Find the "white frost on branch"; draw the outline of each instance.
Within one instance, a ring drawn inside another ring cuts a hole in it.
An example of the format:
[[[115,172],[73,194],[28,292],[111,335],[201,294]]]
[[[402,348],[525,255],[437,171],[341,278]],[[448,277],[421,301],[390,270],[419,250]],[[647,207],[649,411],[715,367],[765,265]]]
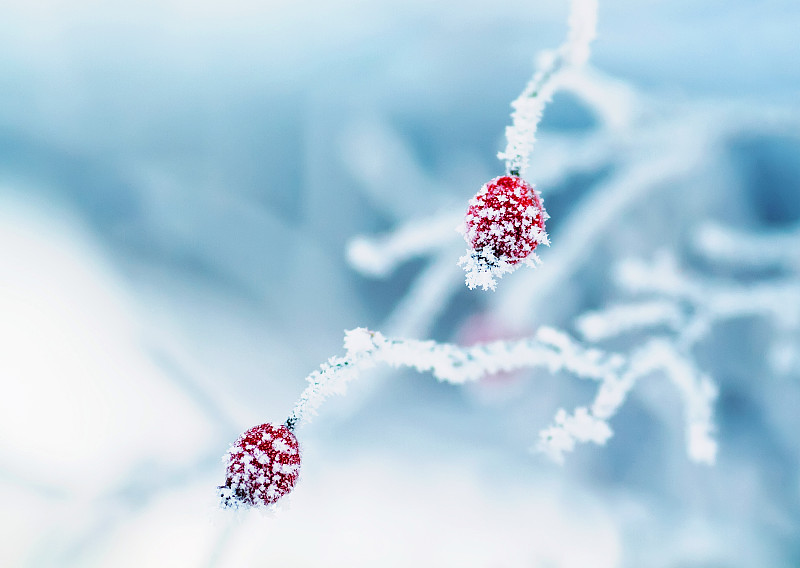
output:
[[[630,360],[620,355],[581,345],[565,333],[543,326],[534,337],[511,341],[499,341],[468,347],[427,341],[386,338],[383,334],[363,328],[347,331],[344,341],[346,356],[332,358],[307,378],[309,385],[302,393],[288,420],[293,425],[308,422],[322,402],[331,395],[343,393],[348,383],[381,362],[392,367],[409,367],[421,372],[431,372],[438,380],[459,385],[478,380],[485,375],[525,368],[543,368],[552,373],[565,371],[578,377],[595,381],[601,384],[591,408],[580,407],[571,414],[562,409],[558,413],[553,424],[541,432],[537,449],[558,462],[562,462],[564,452],[572,450],[579,441],[603,444],[613,435],[608,422],[617,412],[638,379],[661,370],[678,388],[686,403],[687,413],[687,444],[690,457],[699,462],[712,463],[716,446],[713,439],[712,406],[716,390],[706,377],[695,374],[692,367],[666,346],[654,341],[637,351]]]
[[[309,385],[302,394],[289,420],[300,423],[308,421],[323,400],[333,394],[339,394],[349,381],[357,377],[357,372],[382,363],[395,367],[409,367],[421,372],[430,371],[438,380],[455,384],[476,381],[487,374],[533,367],[543,367],[553,372],[563,369],[582,377],[600,380],[611,375],[624,362],[621,358],[597,350],[584,348],[565,335],[543,327],[535,337],[506,342],[500,341],[469,347],[431,341],[388,339],[381,333],[360,328],[346,332],[345,340],[346,356],[332,358],[307,378]]]
[[[710,260],[723,263],[744,265],[756,268],[781,268],[791,271],[800,271],[800,226],[784,231],[774,231],[770,233],[757,233],[727,227],[713,223],[707,223],[699,229],[695,243],[698,251]]]
[[[549,103],[558,87],[558,80],[562,71],[569,68],[582,66],[588,59],[590,52],[589,47],[596,34],[597,12],[597,0],[572,0],[568,22],[569,28],[567,39],[557,50],[544,52],[540,55],[538,65],[539,69],[520,95],[510,104],[514,110],[512,114],[512,125],[506,128],[507,147],[503,152],[498,153],[498,158],[505,161],[507,174],[523,176],[529,164],[529,157],[535,141],[535,135],[545,107]]]
[[[698,462],[713,464],[716,456],[717,444],[713,437],[714,430],[712,407],[718,393],[717,388],[708,376],[698,370],[694,362],[680,352],[672,342],[664,340],[652,340],[634,355],[640,358],[642,367],[661,370],[677,388],[685,402],[687,448],[691,459]]]
[[[687,350],[702,340],[715,325],[727,320],[745,317],[766,317],[773,321],[780,331],[796,332],[800,327],[800,284],[795,276],[778,276],[746,283],[736,283],[720,278],[713,279],[684,271],[678,266],[677,258],[663,250],[649,261],[630,259],[620,262],[616,269],[615,278],[618,286],[628,293],[653,298],[648,301],[636,300],[607,309],[588,313],[577,319],[577,328],[584,338],[595,340],[609,339],[627,331],[644,330],[659,326],[671,327],[676,334],[675,343]],[[636,316],[631,315],[643,306],[651,306],[650,312],[643,310]]]
[[[617,134],[634,126],[636,120],[640,119],[643,111],[643,97],[632,88],[628,83],[605,74],[589,65],[578,67],[565,68],[559,77],[559,90],[568,92],[586,104],[598,122],[601,131],[608,130]],[[541,181],[538,175],[537,170],[537,179]]]
[[[682,271],[673,255],[663,251],[650,262],[630,259],[619,264],[616,276],[617,282],[626,292],[661,296],[666,301],[672,301],[676,307],[680,304],[687,306],[692,312],[681,334],[686,334],[686,330],[702,325],[707,328],[717,322],[747,316],[757,316],[768,317],[784,328],[800,327],[800,284],[795,277],[776,277],[744,284],[731,282],[723,279],[706,278]],[[610,319],[613,315],[606,312],[603,317]],[[691,343],[695,343],[702,337],[693,337]]]
[[[377,237],[355,237],[348,244],[346,253],[349,264],[363,274],[375,277],[385,277],[399,264],[416,257],[423,256],[440,249],[451,241],[454,229],[462,220],[462,215],[448,212],[409,222],[390,234]]]
[[[594,400],[589,408],[579,407],[570,415],[563,408],[558,411],[553,425],[540,432],[540,439],[535,448],[559,463],[563,462],[565,452],[572,451],[578,442],[592,442],[602,445],[613,433],[607,421],[614,416],[626,399],[629,392],[640,379],[655,373],[662,373],[676,387],[685,403],[687,451],[690,458],[699,463],[714,464],[717,446],[714,439],[713,406],[718,390],[708,377],[701,373],[666,341],[654,339],[633,351],[621,372],[603,380]]]
[[[693,275],[683,274],[679,277],[685,281],[692,280],[696,282],[696,293],[689,297],[675,296],[673,291],[667,290],[661,293],[690,304],[696,312],[699,323],[693,326],[697,331],[697,335],[708,332],[715,323],[736,318],[759,317],[769,320],[773,325],[772,340],[768,346],[766,361],[775,375],[787,375],[800,368],[800,285],[797,270],[800,266],[800,233],[797,229],[763,235],[751,235],[743,232],[720,228],[714,238],[714,247],[707,240],[704,244],[704,253],[709,261],[728,265],[733,259],[731,252],[735,243],[739,243],[739,248],[743,254],[735,265],[750,268],[768,268],[772,270],[745,284],[733,284],[724,280],[701,279]],[[763,254],[759,257],[749,248],[755,245],[764,245]],[[700,230],[699,243],[708,238],[708,229]],[[685,291],[691,287],[685,283],[680,287]]]
[[[695,359],[693,350],[720,322],[752,316],[766,318],[774,323],[776,338],[766,359],[776,372],[788,373],[798,361],[798,333],[800,329],[800,287],[796,275],[768,275],[758,280],[738,284],[721,278],[709,278],[682,270],[673,254],[661,252],[648,261],[629,259],[619,263],[616,272],[617,283],[624,292],[649,299],[633,299],[628,303],[585,314],[576,320],[577,328],[584,338],[596,341],[611,339],[627,332],[637,331],[652,335],[654,328],[661,328],[661,337],[651,339],[642,347],[634,348],[629,356],[633,375],[629,375],[620,388],[632,385],[630,379],[645,372],[660,371],[666,374],[682,394],[686,404],[687,442],[690,455],[695,461],[712,462],[716,452],[711,407],[717,393],[716,388]],[[713,247],[707,239],[703,245],[711,261],[715,251],[723,262],[731,261],[730,248],[733,242],[742,243],[743,235],[732,231],[719,231],[713,239]],[[781,235],[778,242],[765,240],[764,244],[780,245],[767,254],[779,265],[785,265],[784,259],[791,259],[792,241]],[[556,449],[569,449],[570,440],[566,440],[563,431],[547,441]],[[567,416],[560,421],[567,432],[574,430],[575,420]],[[588,414],[602,419],[592,406]],[[580,441],[580,435],[575,433],[572,438]]]
[[[684,315],[679,306],[672,302],[659,300],[628,303],[612,307],[599,312],[587,312],[581,315],[576,321],[576,326],[581,335],[586,339],[593,342],[600,341],[617,336],[628,331],[638,330],[644,327],[653,327],[662,326],[671,329],[678,329],[684,322]]]
[[[562,464],[564,460],[564,453],[572,452],[578,442],[593,442],[599,445],[604,445],[613,434],[607,422],[599,419],[592,415],[586,407],[578,407],[573,414],[569,414],[563,409],[559,409],[554,420],[554,424],[540,432],[540,440],[535,450],[543,453],[556,463]]]

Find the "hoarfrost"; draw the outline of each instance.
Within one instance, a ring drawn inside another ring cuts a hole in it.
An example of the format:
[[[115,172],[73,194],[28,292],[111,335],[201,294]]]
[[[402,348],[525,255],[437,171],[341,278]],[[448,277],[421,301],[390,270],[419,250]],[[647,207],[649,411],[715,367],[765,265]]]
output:
[[[545,52],[539,56],[539,69],[518,98],[511,103],[513,109],[511,126],[507,127],[505,133],[507,141],[506,149],[498,154],[499,159],[505,161],[507,172],[512,175],[520,176],[525,174],[529,164],[529,157],[536,139],[536,132],[544,110],[559,86],[560,75],[565,69],[582,66],[588,60],[590,51],[589,47],[596,34],[597,12],[597,0],[572,0],[568,23],[569,30],[566,42],[554,52]]]
[[[590,408],[579,407],[571,415],[562,409],[557,413],[554,423],[540,433],[540,441],[536,448],[558,462],[563,462],[563,452],[572,451],[576,444],[590,442],[602,445],[611,437],[612,431],[607,421],[615,415],[636,381],[660,370],[678,389],[686,404],[688,454],[693,460],[712,464],[717,446],[713,438],[713,403],[717,390],[707,377],[697,374],[694,368],[666,343],[654,340],[634,352],[630,359],[578,343],[565,333],[549,327],[541,327],[536,336],[513,341],[499,341],[468,347],[430,341],[385,338],[382,334],[361,328],[345,332],[345,343],[348,353],[344,358],[333,358],[307,378],[309,385],[302,393],[289,419],[293,423],[308,422],[321,403],[332,394],[343,391],[346,383],[358,377],[360,373],[381,363],[394,367],[409,367],[421,372],[429,372],[440,381],[458,384],[476,381],[488,374],[525,368],[543,368],[552,373],[566,371],[580,378],[594,380],[600,384],[595,400]]]

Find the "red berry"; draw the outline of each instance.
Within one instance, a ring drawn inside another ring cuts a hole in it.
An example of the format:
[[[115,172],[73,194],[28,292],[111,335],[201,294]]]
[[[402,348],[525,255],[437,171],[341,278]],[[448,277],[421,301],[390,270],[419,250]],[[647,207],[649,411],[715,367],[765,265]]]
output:
[[[545,221],[548,217],[541,200],[535,189],[523,179],[515,176],[500,176],[485,184],[471,201],[466,216],[466,239],[475,251],[489,250],[496,259],[514,265],[528,257],[536,248],[538,244],[547,242],[547,236],[545,232]]]
[[[253,506],[270,506],[292,490],[299,476],[300,454],[297,438],[285,424],[279,427],[266,423],[252,428],[243,433],[230,448],[226,457],[226,484],[219,488],[223,506],[233,507],[242,505]]]

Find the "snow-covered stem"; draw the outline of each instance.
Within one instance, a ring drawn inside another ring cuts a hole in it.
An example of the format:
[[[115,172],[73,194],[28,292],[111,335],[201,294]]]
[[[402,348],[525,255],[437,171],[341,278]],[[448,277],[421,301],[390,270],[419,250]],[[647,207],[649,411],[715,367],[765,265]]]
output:
[[[795,277],[780,277],[749,284],[732,284],[727,281],[700,277],[688,274],[680,270],[676,258],[664,251],[649,263],[638,260],[628,260],[619,265],[616,277],[618,284],[626,291],[639,294],[656,294],[674,302],[676,306],[681,304],[690,308],[694,312],[686,325],[691,326],[695,320],[705,321],[707,326],[717,322],[745,316],[756,316],[769,317],[787,327],[795,327],[800,324],[800,288]]]
[[[671,340],[677,349],[688,354],[692,348],[708,336],[714,326],[732,319],[755,316],[769,318],[781,331],[790,333],[800,329],[800,288],[795,277],[784,276],[748,284],[732,284],[728,281],[704,278],[681,271],[672,255],[664,252],[649,262],[630,260],[620,263],[616,271],[617,284],[628,293],[656,297],[646,300],[635,300],[593,312],[587,312],[577,319],[576,327],[583,338],[593,341],[607,340],[630,332],[638,332],[659,328],[672,332]]]
[[[635,349],[617,374],[603,380],[592,404],[588,407],[578,407],[570,415],[563,408],[558,411],[553,425],[541,431],[535,449],[545,454],[558,463],[563,463],[565,452],[571,452],[578,442],[592,442],[602,445],[612,436],[613,432],[608,422],[618,411],[626,399],[629,392],[639,380],[655,373],[661,373],[676,387],[685,404],[687,453],[693,461],[710,465],[715,462],[717,445],[714,439],[713,404],[717,395],[717,388],[706,375],[698,371],[691,361],[675,348],[669,340],[656,338]]]
[[[645,300],[615,305],[600,311],[587,312],[579,317],[576,322],[576,326],[582,336],[587,340],[594,342],[616,337],[628,331],[646,328],[665,327],[672,330],[676,330],[685,325],[685,314],[675,302],[664,300]]]
[[[511,341],[499,341],[467,347],[427,340],[389,339],[379,332],[358,328],[345,332],[345,357],[333,357],[306,378],[309,384],[300,397],[289,419],[294,425],[308,422],[319,406],[330,395],[343,392],[343,388],[361,372],[383,362],[393,367],[409,367],[421,372],[430,372],[440,381],[457,384],[475,381],[488,374],[525,368],[543,367],[552,372],[566,370],[581,377],[602,380],[615,372],[623,363],[623,358],[595,349],[587,349],[554,329],[543,327],[534,337]]]
[[[672,254],[663,251],[650,261],[628,260],[620,263],[616,271],[617,284],[626,292],[650,298],[645,300],[635,299],[627,303],[584,314],[575,323],[583,338],[596,341],[614,338],[624,333],[663,330],[663,336],[633,350],[629,356],[632,368],[660,368],[680,390],[686,402],[688,424],[687,439],[690,455],[697,461],[712,461],[716,450],[716,444],[712,438],[713,428],[711,405],[716,395],[716,388],[700,369],[693,355],[693,349],[721,322],[738,318],[758,316],[770,319],[776,326],[778,345],[768,355],[771,364],[778,372],[790,369],[797,359],[796,335],[800,327],[800,288],[794,275],[774,277],[748,284],[733,284],[728,281],[702,277],[682,271]],[[563,438],[576,421],[585,424],[589,418],[601,418],[594,411],[569,417],[565,413],[557,417],[558,427],[556,442]],[[719,239],[720,245],[725,245],[726,239]],[[568,437],[565,449],[571,449]]]
[[[307,377],[308,386],[301,395],[287,421],[290,428],[309,421],[323,401],[333,394],[342,393],[348,384],[363,372],[381,363],[394,367],[409,367],[421,372],[430,372],[440,381],[457,384],[475,381],[488,374],[525,368],[545,368],[551,373],[565,371],[581,378],[597,381],[600,385],[595,401],[589,408],[580,407],[570,415],[563,409],[558,412],[554,424],[542,431],[536,449],[545,453],[554,461],[562,462],[564,452],[572,450],[578,442],[604,443],[613,435],[608,421],[624,402],[630,390],[638,380],[656,371],[662,371],[678,388],[687,405],[687,437],[690,457],[694,460],[709,463],[713,462],[715,445],[711,435],[713,428],[711,407],[716,391],[712,383],[701,375],[665,342],[652,341],[636,351],[630,359],[617,354],[583,346],[565,334],[552,328],[542,327],[535,336],[513,341],[499,341],[468,347],[430,341],[385,338],[381,333],[360,328],[345,332],[345,356],[332,358]]]
[[[448,246],[454,240],[455,228],[462,219],[462,213],[447,211],[422,219],[414,219],[388,234],[374,237],[357,236],[348,243],[346,252],[348,263],[362,274],[378,278],[387,276],[396,266],[413,258],[427,255]]]
[[[569,30],[566,41],[557,50],[544,52],[539,59],[540,67],[518,98],[512,102],[512,125],[506,128],[507,145],[505,151],[499,153],[498,158],[506,162],[506,174],[518,176],[524,175],[535,140],[536,133],[543,111],[558,87],[558,78],[563,70],[583,65],[588,59],[590,51],[589,47],[596,34],[597,12],[597,0],[572,0],[568,22]]]
[[[740,264],[758,268],[781,268],[792,271],[800,270],[800,225],[787,230],[764,233],[757,233],[735,229],[709,222],[699,229],[696,240],[696,249],[707,259],[728,264]]]

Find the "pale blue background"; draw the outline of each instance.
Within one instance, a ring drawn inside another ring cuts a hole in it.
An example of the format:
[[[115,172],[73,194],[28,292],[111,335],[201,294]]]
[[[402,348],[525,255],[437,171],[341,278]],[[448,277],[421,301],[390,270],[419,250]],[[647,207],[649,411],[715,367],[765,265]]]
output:
[[[344,251],[349,237],[389,230],[398,223],[468,199],[484,181],[503,172],[497,159],[511,102],[530,75],[536,52],[559,44],[565,32],[565,2],[280,1],[276,2],[9,2],[0,1],[0,194],[7,239],[0,244],[9,307],[0,324],[15,352],[0,356],[3,396],[26,411],[5,420],[0,435],[0,478],[9,543],[0,547],[0,564],[11,566],[95,566],[366,565],[485,565],[475,546],[504,566],[591,566],[573,555],[584,546],[597,566],[797,566],[800,562],[800,446],[796,413],[800,375],[772,378],[763,365],[768,324],[747,320],[724,326],[697,358],[719,383],[720,464],[710,470],[688,463],[676,435],[634,400],[613,424],[617,433],[608,448],[581,447],[561,470],[526,452],[557,406],[589,398],[591,388],[543,377],[492,403],[467,390],[437,384],[428,376],[398,374],[337,401],[304,431],[306,491],[284,519],[249,519],[230,526],[212,512],[214,485],[223,479],[219,457],[240,431],[262,420],[283,421],[310,371],[341,350],[342,330],[358,326],[380,327],[425,263],[412,261],[384,281],[362,277],[346,265]],[[793,1],[638,2],[602,1],[593,65],[664,101],[744,101],[744,106],[796,108],[800,88],[800,4]],[[800,137],[759,133],[757,128],[715,150],[729,157],[730,196],[721,182],[708,185],[708,203],[728,204],[710,211],[692,207],[675,216],[687,228],[710,218],[759,231],[787,227],[800,221]],[[568,326],[572,317],[611,298],[606,270],[596,262],[559,298],[550,325]],[[456,342],[466,320],[486,307],[486,296],[459,289],[428,337]],[[594,119],[573,99],[561,96],[548,110],[541,128],[547,133],[592,131]],[[548,200],[554,230],[592,185],[573,178]],[[61,415],[79,450],[60,440],[58,455],[26,454],[26,434],[39,449]],[[53,345],[76,337],[74,366],[35,372],[25,361],[47,361]],[[353,155],[353,131],[375,124],[389,142]],[[565,515],[551,554],[531,554],[559,511]],[[649,244],[661,240],[643,216],[619,221]],[[378,162],[378,183],[367,188],[351,164]],[[56,326],[37,335],[19,332],[34,311]],[[79,336],[70,331],[77,317],[91,331]],[[440,523],[437,531],[413,532],[423,522]],[[80,363],[113,352],[112,362]],[[53,304],[75,311],[50,317]],[[124,346],[122,359],[104,341]],[[400,180],[380,176],[400,169]],[[655,200],[650,216],[662,215]]]

